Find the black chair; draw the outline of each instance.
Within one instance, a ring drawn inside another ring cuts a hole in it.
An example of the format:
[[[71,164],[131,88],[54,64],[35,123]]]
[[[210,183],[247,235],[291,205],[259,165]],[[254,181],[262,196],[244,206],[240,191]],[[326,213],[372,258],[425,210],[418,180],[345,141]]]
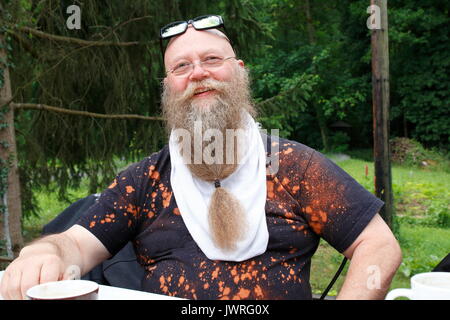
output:
[[[434,272],[450,272],[450,253],[431,271]]]

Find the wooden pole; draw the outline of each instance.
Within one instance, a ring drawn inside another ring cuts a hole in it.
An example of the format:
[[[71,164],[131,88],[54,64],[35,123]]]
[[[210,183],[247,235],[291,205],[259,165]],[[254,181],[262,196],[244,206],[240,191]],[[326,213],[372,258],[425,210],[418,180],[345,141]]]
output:
[[[391,228],[394,209],[390,158],[389,135],[389,57],[388,34],[387,0],[371,0],[371,5],[376,6],[379,12],[378,18],[381,18],[377,27],[372,29],[371,39],[372,55],[372,74],[373,96],[373,123],[374,145],[375,186],[376,196],[385,202],[385,206],[381,210],[380,214]]]

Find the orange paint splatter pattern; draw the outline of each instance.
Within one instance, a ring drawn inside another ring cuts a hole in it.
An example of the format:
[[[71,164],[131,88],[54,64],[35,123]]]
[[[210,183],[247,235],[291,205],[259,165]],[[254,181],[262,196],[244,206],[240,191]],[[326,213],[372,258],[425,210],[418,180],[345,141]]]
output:
[[[311,291],[309,283],[310,259],[318,247],[320,236],[324,238],[339,250],[345,249],[348,244],[341,240],[355,238],[365,225],[356,228],[351,222],[358,220],[362,210],[353,208],[354,189],[348,187],[348,178],[312,149],[291,141],[280,139],[279,148],[279,171],[275,174],[267,173],[267,192],[266,211],[269,240],[266,252],[249,260],[240,262],[218,261],[209,260],[196,244],[184,223],[170,184],[170,159],[167,145],[163,150],[132,166],[118,176],[100,198],[97,204],[91,207],[80,224],[84,225],[100,239],[111,253],[117,252],[129,239],[133,239],[138,261],[146,271],[142,289],[152,292],[192,299],[220,299],[225,300],[248,299],[311,299]],[[369,192],[362,206],[367,209],[374,200]],[[365,209],[366,215],[374,214]],[[372,206],[374,211],[380,207]]]

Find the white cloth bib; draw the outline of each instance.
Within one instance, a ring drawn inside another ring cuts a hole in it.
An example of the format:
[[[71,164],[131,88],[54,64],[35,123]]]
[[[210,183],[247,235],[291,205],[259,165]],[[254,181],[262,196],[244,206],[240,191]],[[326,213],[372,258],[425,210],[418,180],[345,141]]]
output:
[[[169,142],[169,147],[171,162],[171,183],[174,195],[183,220],[187,228],[194,240],[206,256],[212,260],[235,261],[243,261],[266,252],[269,237],[266,219],[265,208],[267,188],[266,183],[266,159],[264,145],[257,124],[247,112],[247,123],[245,133],[246,145],[247,149],[236,171],[228,177],[220,181],[222,187],[233,194],[240,202],[246,214],[247,230],[242,240],[237,242],[235,251],[224,251],[214,245],[208,221],[208,209],[211,197],[215,189],[214,182],[203,181],[192,174],[189,169],[183,161],[175,135],[172,130]]]

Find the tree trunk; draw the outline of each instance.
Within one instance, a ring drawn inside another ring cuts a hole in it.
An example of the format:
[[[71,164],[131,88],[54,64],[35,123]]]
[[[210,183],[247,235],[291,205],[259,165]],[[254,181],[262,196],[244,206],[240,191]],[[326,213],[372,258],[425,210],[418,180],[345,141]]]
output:
[[[392,227],[394,211],[391,169],[389,139],[389,106],[390,102],[389,91],[389,58],[388,35],[387,4],[387,0],[371,0],[371,5],[377,5],[380,9],[380,23],[381,29],[373,29],[371,37],[372,57],[372,74],[373,96],[374,157],[375,175],[375,190],[376,194],[385,204],[380,213],[388,225]]]
[[[406,117],[406,113],[404,110],[403,112],[403,134],[405,138],[408,138],[407,119]]]
[[[316,114],[316,117],[320,132],[323,146],[324,151],[329,151],[328,137],[328,133],[325,116],[321,106],[317,102],[313,101],[311,102]],[[305,13],[307,26],[308,38],[310,45],[316,45],[315,29],[313,23],[310,7],[310,0],[303,0],[303,9]],[[313,72],[315,72],[314,67],[313,68]]]
[[[315,34],[315,30],[313,24],[312,16],[311,15],[310,4],[309,0],[304,0],[303,4],[306,17],[306,19],[308,34],[310,44],[315,45],[316,43]]]
[[[7,174],[6,184],[0,188],[6,192],[0,196],[1,213],[0,228],[1,241],[4,243],[8,257],[16,256],[23,245],[23,240],[21,226],[21,220],[22,216],[20,188],[14,123],[14,109],[8,105],[2,106],[11,100],[12,96],[10,79],[7,56],[6,42],[3,34],[0,34],[0,67],[1,71],[0,76],[0,116],[0,123],[4,124],[0,128],[0,161],[1,165],[0,170],[1,173]]]

